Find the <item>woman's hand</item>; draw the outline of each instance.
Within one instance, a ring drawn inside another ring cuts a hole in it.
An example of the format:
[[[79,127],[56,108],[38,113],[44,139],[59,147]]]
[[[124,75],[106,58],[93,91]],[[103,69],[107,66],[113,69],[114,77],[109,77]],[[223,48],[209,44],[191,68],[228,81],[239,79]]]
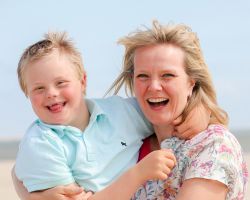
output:
[[[33,192],[28,195],[30,195],[29,200],[48,200],[46,199],[53,200],[83,200],[85,193],[83,189],[75,184],[69,184],[71,185],[62,186],[58,186],[53,188],[38,192]]]
[[[208,127],[210,120],[210,114],[212,113],[201,104],[199,104],[189,113],[184,122],[182,122],[182,118],[180,117],[175,120],[174,120],[173,124],[175,127],[175,131],[173,134],[173,136],[175,136],[181,139],[186,139],[184,140],[190,139],[197,135],[199,133],[203,131]]]
[[[157,150],[152,152],[145,157],[135,166],[134,166],[137,171],[138,178],[142,181],[142,183],[146,182],[148,180],[163,180],[167,178],[172,169],[176,164],[176,159],[174,155],[171,150],[165,149],[160,149],[162,150]]]

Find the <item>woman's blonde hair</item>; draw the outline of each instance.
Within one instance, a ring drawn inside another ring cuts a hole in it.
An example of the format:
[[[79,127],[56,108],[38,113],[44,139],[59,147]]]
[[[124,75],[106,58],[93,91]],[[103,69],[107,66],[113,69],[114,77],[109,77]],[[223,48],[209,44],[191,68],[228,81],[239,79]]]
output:
[[[82,58],[80,53],[76,48],[73,43],[68,37],[66,32],[50,32],[46,34],[45,33],[44,39],[33,44],[26,49],[23,53],[19,61],[17,71],[19,83],[22,90],[25,94],[27,97],[27,87],[24,78],[24,72],[27,67],[33,62],[37,61],[42,58],[51,54],[56,50],[60,53],[67,55],[69,60],[72,62],[75,67],[76,72],[80,80],[85,73],[83,66]]]
[[[195,85],[193,89],[192,96],[190,97],[186,107],[183,112],[182,119],[184,120],[191,110],[197,105],[201,103],[209,110],[211,111],[210,123],[219,123],[226,126],[228,122],[228,116],[226,112],[219,107],[217,103],[216,94],[208,68],[205,62],[197,35],[191,29],[191,28],[183,24],[174,25],[170,24],[165,26],[160,24],[158,21],[153,21],[152,29],[146,27],[142,30],[139,29],[124,37],[119,40],[118,43],[124,45],[125,49],[125,53],[123,63],[123,70],[107,92],[109,94],[112,90],[116,95],[124,84],[126,93],[127,94],[134,95],[133,86],[133,78],[134,62],[135,50],[141,47],[162,44],[171,44],[183,49],[185,56],[184,61],[185,71],[189,77],[195,81]]]

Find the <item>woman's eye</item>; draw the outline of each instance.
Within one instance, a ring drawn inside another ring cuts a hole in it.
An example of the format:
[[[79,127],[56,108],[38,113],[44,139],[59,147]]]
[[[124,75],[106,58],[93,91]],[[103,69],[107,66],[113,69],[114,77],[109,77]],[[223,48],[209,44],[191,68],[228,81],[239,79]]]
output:
[[[166,78],[175,77],[175,75],[170,73],[165,73],[167,74],[163,74],[162,77]]]
[[[145,74],[138,74],[136,77],[140,79],[144,79],[143,80],[148,78],[149,76]]]

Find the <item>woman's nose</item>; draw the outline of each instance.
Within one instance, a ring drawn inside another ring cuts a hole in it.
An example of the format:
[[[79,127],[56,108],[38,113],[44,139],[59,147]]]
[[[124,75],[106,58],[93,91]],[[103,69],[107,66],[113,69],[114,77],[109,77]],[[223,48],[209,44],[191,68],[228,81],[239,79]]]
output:
[[[160,80],[156,79],[152,79],[150,83],[149,89],[150,88],[152,90],[158,90],[156,91],[162,90],[162,84]]]

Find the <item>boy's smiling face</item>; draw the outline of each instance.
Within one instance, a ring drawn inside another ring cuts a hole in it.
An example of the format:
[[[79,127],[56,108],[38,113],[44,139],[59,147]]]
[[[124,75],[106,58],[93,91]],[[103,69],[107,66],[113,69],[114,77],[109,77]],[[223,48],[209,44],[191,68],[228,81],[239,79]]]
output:
[[[84,103],[83,98],[86,85],[86,74],[80,80],[77,74],[75,66],[70,61],[67,57],[67,54],[59,53],[58,51],[54,50],[51,54],[29,64],[26,68],[24,72],[24,78],[27,88],[27,94],[30,99],[33,109],[37,116],[44,122],[50,124],[55,124],[68,125],[77,127],[81,124],[82,108],[84,107]]]

